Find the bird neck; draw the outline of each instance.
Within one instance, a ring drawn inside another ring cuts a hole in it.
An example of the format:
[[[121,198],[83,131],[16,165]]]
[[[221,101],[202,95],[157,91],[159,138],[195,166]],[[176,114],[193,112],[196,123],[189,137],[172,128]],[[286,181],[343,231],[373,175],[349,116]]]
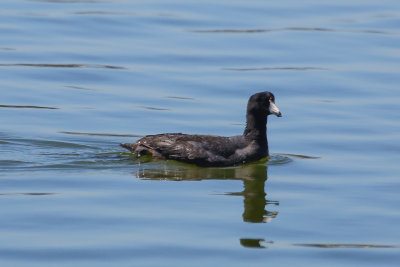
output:
[[[253,112],[248,112],[247,114],[246,127],[243,134],[245,138],[252,141],[256,141],[261,147],[266,147],[268,150],[268,145],[266,133],[267,129],[267,117],[266,115],[262,116],[258,115],[259,116],[255,116]]]

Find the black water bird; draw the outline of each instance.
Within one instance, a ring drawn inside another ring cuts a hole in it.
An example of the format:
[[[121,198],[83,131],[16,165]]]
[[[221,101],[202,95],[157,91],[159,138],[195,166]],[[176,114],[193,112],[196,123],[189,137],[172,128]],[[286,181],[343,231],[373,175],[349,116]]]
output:
[[[128,149],[139,156],[146,154],[151,154],[153,158],[170,159],[202,166],[231,166],[259,160],[269,156],[267,133],[267,116],[271,114],[281,117],[282,115],[275,103],[275,98],[273,94],[269,92],[260,92],[251,96],[248,101],[246,117],[246,127],[242,135],[228,137],[212,135],[194,135],[178,133],[169,133],[146,136],[131,144],[122,143],[121,146]]]

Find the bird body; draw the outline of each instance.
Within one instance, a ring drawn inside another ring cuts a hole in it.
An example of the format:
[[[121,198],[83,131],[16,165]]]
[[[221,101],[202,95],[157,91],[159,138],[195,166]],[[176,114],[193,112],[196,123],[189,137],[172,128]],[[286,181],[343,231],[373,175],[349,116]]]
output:
[[[200,166],[228,166],[247,162],[255,157],[254,150],[258,151],[257,155],[261,158],[268,156],[267,150],[261,148],[254,142],[249,142],[242,136],[237,136],[227,137],[212,135],[193,135],[178,133],[170,133],[166,134],[149,135],[139,139],[136,143],[130,144],[120,144],[124,147],[137,154],[138,156],[150,153],[154,158],[171,159],[189,163],[193,163]],[[248,157],[253,153],[253,157]]]
[[[230,166],[259,160],[269,155],[268,148],[268,143],[266,133],[267,115],[274,114],[280,118],[281,113],[274,103],[274,95],[269,92],[263,92],[252,95],[249,100],[247,108],[247,118],[245,132],[241,135],[228,137],[212,135],[196,135],[177,133],[169,133],[153,135],[148,135],[131,144],[121,144],[121,146],[128,149],[139,156],[146,154],[151,154],[153,158],[170,159],[195,164],[201,166]]]

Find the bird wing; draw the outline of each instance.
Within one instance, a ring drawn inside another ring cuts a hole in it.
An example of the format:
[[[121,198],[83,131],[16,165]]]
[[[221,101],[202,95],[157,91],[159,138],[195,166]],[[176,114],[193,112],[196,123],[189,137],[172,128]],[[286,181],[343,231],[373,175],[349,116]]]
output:
[[[237,138],[208,135],[196,135],[174,134],[164,134],[160,135],[147,136],[137,141],[143,146],[161,155],[162,157],[202,165],[220,165],[233,155],[236,151],[244,146],[243,142]]]

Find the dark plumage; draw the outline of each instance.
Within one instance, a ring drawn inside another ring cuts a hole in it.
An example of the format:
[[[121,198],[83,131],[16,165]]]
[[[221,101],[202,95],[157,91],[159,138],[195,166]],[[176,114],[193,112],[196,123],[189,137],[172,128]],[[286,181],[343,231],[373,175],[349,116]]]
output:
[[[170,133],[146,136],[131,144],[121,144],[122,147],[126,148],[135,153],[139,156],[150,153],[154,158],[171,159],[194,164],[201,166],[230,166],[259,160],[269,155],[268,148],[268,144],[266,132],[267,128],[267,116],[271,114],[281,117],[281,113],[275,104],[275,98],[273,94],[269,92],[260,92],[251,96],[248,101],[246,119],[246,127],[243,134],[238,136],[226,137],[211,135],[193,135],[178,133]]]

